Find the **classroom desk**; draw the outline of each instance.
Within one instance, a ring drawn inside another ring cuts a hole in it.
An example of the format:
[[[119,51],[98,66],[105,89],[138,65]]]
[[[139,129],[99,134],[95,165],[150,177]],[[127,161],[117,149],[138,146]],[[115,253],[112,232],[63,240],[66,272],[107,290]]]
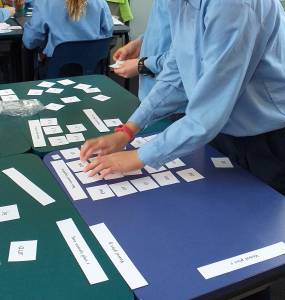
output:
[[[239,167],[224,169],[215,168],[211,162],[209,157],[221,157],[220,153],[208,146],[183,159],[187,166],[196,170],[206,178],[204,179],[187,183],[177,175],[179,183],[144,192],[139,192],[119,198],[115,197],[97,201],[93,201],[89,198],[78,201],[71,200],[89,226],[104,222],[148,282],[148,286],[135,290],[138,299],[147,300],[153,300],[162,299],[166,300],[215,299],[221,300],[236,296],[270,282],[279,276],[285,276],[285,255],[207,280],[196,269],[203,266],[271,245],[285,240],[285,198]],[[55,152],[44,157],[45,163],[69,196],[50,163],[53,159],[52,155],[61,153]],[[107,182],[108,184],[137,178],[131,176]],[[86,186],[101,185],[101,181]],[[186,169],[183,167],[172,171],[174,175],[177,170]]]
[[[25,131],[23,125],[24,119],[20,118],[16,118],[8,116],[0,116],[0,137],[1,141],[0,146],[0,158],[2,157],[25,153],[31,150],[31,144],[29,140],[26,136]]]
[[[54,117],[58,118],[58,122],[65,134],[69,133],[65,125],[83,123],[87,130],[83,132],[85,139],[96,137],[103,135],[93,125],[82,111],[84,109],[92,109],[98,114],[101,119],[108,119],[119,118],[122,122],[126,122],[129,117],[139,104],[139,100],[133,95],[107,77],[102,75],[92,75],[69,78],[78,83],[82,83],[89,84],[100,89],[103,95],[111,96],[111,99],[105,102],[101,102],[90,98],[99,94],[98,93],[88,94],[82,90],[74,89],[75,84],[68,86],[57,84],[53,87],[65,89],[61,94],[52,94],[44,92],[42,96],[27,96],[29,89],[40,89],[47,90],[47,88],[41,88],[36,85],[43,81],[34,81],[0,85],[0,89],[12,89],[20,99],[37,99],[45,105],[52,103],[65,104],[59,99],[65,97],[76,96],[83,101],[81,102],[66,104],[65,107],[58,111],[45,110],[32,117],[22,118],[14,118],[19,126],[14,126],[16,136],[22,135],[24,140],[28,141],[29,148],[32,148],[34,152],[42,156],[48,152],[59,149],[81,145],[83,142],[69,144],[69,146],[54,147],[50,146],[46,136],[47,147],[34,148],[28,124],[28,120],[43,118],[50,118]],[[13,138],[6,129],[11,127],[11,118],[0,116],[0,122],[1,126],[6,133],[4,139],[0,133],[1,140],[0,147],[0,152],[8,153],[10,150],[14,155],[15,151],[23,152],[24,144],[27,149],[27,143],[21,140],[17,141],[19,148],[14,146],[13,142]],[[48,80],[50,82],[56,82],[56,79]],[[114,128],[110,128],[111,133]],[[17,133],[17,128],[20,131]]]
[[[40,204],[17,185],[4,173],[0,172],[0,190],[1,206],[17,204],[20,215],[20,219],[0,223],[1,232],[0,255],[0,270],[1,282],[0,287],[1,299],[21,299],[25,300],[38,299],[46,300],[81,299],[120,300],[133,300],[133,294],[116,270],[81,218],[60,189],[39,158],[30,154],[26,154],[0,160],[0,170],[14,167],[57,201],[44,207]],[[94,285],[90,285],[71,252],[56,224],[57,221],[64,220],[71,217],[107,276],[109,280]],[[37,252],[35,261],[15,262],[8,262],[9,247],[11,241],[27,241],[30,240],[37,240]]]

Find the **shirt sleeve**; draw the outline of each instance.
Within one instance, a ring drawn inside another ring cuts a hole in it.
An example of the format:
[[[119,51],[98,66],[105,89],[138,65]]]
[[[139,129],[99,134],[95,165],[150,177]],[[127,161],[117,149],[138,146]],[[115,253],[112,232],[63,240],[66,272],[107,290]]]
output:
[[[111,12],[106,2],[105,5],[102,9],[101,14],[101,29],[100,27],[102,37],[108,38],[106,37],[111,37],[113,32],[113,22]]]
[[[235,1],[211,1],[205,13],[204,19],[205,29],[203,33],[203,46],[202,65],[203,73],[191,92],[187,90],[187,78],[183,78],[188,99],[185,116],[171,125],[155,139],[141,147],[138,152],[140,158],[144,163],[156,168],[174,159],[188,154],[212,140],[222,129],[228,120],[236,102],[239,96],[250,79],[261,57],[255,56],[255,48],[264,47],[260,41],[266,41],[262,37],[261,27],[254,12],[249,5]],[[164,91],[159,89],[163,96],[158,97],[154,104],[162,104],[168,90],[175,88],[166,86]],[[175,105],[175,98],[173,97],[170,105]],[[158,108],[154,105],[149,105],[154,111]],[[143,121],[137,116],[134,120]],[[186,40],[185,45],[190,42]],[[263,51],[256,51],[258,53]]]
[[[49,31],[47,24],[44,22],[43,17],[43,12],[40,11],[39,4],[40,1],[34,1],[33,11],[33,15],[31,19],[25,24],[24,29],[23,38],[23,42],[26,48],[29,49],[34,49],[38,47],[44,48],[48,34],[48,29]]]
[[[10,13],[9,10],[8,10],[4,8],[0,8],[0,22],[4,22],[5,21],[10,17]]]
[[[141,103],[139,107],[133,114],[128,121],[135,123],[138,127],[142,129],[151,122],[166,116],[178,110],[178,109],[183,111],[186,107],[188,101],[185,93],[176,62],[175,55],[175,51],[172,46],[166,59],[164,67],[162,71],[157,78],[156,83],[148,95]]]
[[[144,62],[146,67],[151,70],[154,74],[158,74],[162,71],[164,63],[168,55],[169,51],[167,51],[163,53],[158,55],[153,56],[149,56]]]

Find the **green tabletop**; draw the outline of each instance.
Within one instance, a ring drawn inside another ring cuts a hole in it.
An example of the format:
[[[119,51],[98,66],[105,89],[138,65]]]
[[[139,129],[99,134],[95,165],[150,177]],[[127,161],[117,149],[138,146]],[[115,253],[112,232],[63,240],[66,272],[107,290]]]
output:
[[[18,29],[16,30],[12,30],[11,32],[5,33],[0,33],[0,41],[3,40],[23,39],[22,38],[23,32],[23,29]],[[19,24],[14,18],[10,18],[5,22],[12,26],[19,26]]]
[[[23,125],[24,125],[25,119],[19,118],[15,118],[13,117],[0,115],[0,157],[11,155],[19,154],[27,152],[31,149],[31,144],[28,138]]]
[[[1,206],[17,204],[20,215],[20,219],[0,223],[1,240],[0,247],[0,274],[1,280],[0,287],[1,299],[6,300],[26,299],[57,300],[71,299],[126,300],[133,299],[133,293],[121,277],[97,241],[83,221],[42,163],[40,159],[30,153],[0,160],[0,170],[14,167],[57,201],[44,207],[36,201],[4,174],[0,172],[0,192]],[[67,245],[57,226],[56,221],[72,218],[77,227],[107,276],[109,280],[98,284],[90,285]],[[15,262],[8,262],[9,249],[11,241],[26,241],[29,240],[37,240],[37,257],[35,261]]]
[[[99,136],[106,133],[100,133],[94,126],[83,112],[83,109],[93,109],[102,120],[107,119],[119,118],[123,123],[127,121],[129,117],[139,105],[139,100],[133,95],[107,77],[102,75],[93,75],[89,76],[73,77],[71,79],[77,83],[88,84],[97,87],[101,90],[101,94],[112,97],[111,99],[104,102],[92,99],[92,97],[100,93],[88,94],[82,90],[74,89],[75,84],[68,86],[64,86],[58,83],[52,87],[65,89],[61,94],[52,94],[46,92],[47,88],[43,88],[36,86],[43,81],[34,81],[1,85],[0,89],[12,89],[20,99],[37,99],[45,105],[51,103],[64,104],[60,99],[64,97],[76,96],[83,101],[75,103],[65,104],[66,106],[58,111],[45,110],[32,117],[22,119],[18,118],[18,122],[23,125],[23,135],[29,142],[35,153],[42,155],[57,149],[61,149],[79,146],[82,143],[72,143],[62,146],[58,146],[54,147],[50,145],[48,138],[49,136],[45,136],[47,147],[33,148],[32,140],[28,124],[28,120],[37,120],[41,118],[52,118],[56,117],[64,133],[50,136],[64,135],[69,133],[66,125],[82,123],[88,131],[82,132],[86,139]],[[43,89],[44,93],[40,96],[27,96],[29,89]],[[57,79],[47,80],[50,82],[57,82]],[[111,133],[114,128],[110,128]]]

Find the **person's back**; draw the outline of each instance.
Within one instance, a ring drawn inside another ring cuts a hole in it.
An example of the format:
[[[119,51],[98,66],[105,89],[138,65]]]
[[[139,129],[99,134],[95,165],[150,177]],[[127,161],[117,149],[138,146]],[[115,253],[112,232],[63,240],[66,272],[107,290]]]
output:
[[[23,41],[26,48],[32,49],[39,47],[43,49],[43,52],[46,56],[51,57],[56,46],[61,43],[69,41],[88,40],[94,40],[109,37],[112,35],[112,30],[113,26],[111,14],[105,0],[65,0],[35,0],[34,2],[33,17],[25,26],[24,30]]]

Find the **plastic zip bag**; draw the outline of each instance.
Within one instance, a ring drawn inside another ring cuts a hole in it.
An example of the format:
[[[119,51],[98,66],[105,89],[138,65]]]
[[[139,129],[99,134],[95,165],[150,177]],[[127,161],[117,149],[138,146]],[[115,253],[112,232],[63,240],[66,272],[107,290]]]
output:
[[[45,109],[44,105],[39,101],[36,99],[31,99],[29,100],[20,100],[14,101],[0,102],[0,114],[12,116],[16,116],[25,117],[32,116]]]

